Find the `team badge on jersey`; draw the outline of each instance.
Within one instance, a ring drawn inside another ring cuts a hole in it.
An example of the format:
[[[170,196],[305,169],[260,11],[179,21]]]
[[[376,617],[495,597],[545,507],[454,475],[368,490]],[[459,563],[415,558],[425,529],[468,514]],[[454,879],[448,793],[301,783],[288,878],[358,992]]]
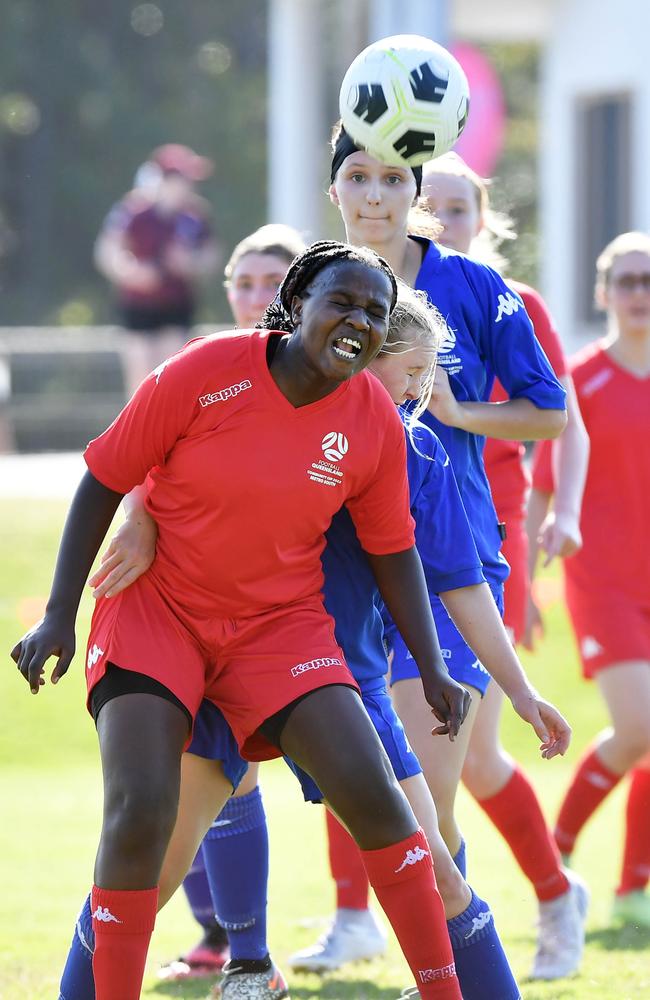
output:
[[[343,472],[338,465],[347,455],[349,448],[348,438],[341,432],[332,431],[325,434],[321,442],[321,447],[324,457],[312,463],[307,473],[311,480],[327,486],[334,486],[341,485],[343,477]]]

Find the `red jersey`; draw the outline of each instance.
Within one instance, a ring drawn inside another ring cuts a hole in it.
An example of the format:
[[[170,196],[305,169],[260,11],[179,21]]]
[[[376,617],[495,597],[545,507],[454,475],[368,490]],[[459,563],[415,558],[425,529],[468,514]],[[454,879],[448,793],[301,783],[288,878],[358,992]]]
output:
[[[529,477],[523,462],[525,451],[524,445],[518,441],[499,440],[488,438],[485,445],[484,460],[496,510],[500,520],[506,521],[524,516],[526,495],[529,485]],[[560,339],[546,304],[538,292],[523,283],[511,281],[510,285],[521,296],[534,328],[535,333],[556,375],[559,379],[566,374],[566,360]],[[490,402],[503,402],[509,398],[499,381],[495,382]]]
[[[346,503],[363,549],[376,555],[408,550],[415,542],[410,512],[403,428],[396,409],[383,385],[366,371],[354,376],[318,402],[296,408],[285,398],[271,376],[266,359],[269,331],[235,331],[193,341],[148,376],[113,424],[87,447],[85,458],[91,473],[108,488],[124,494],[146,479],[146,506],[159,526],[156,557],[150,571],[160,588],[193,613],[242,619],[314,595],[322,590],[321,552],[332,515]]]
[[[648,503],[650,495],[650,450],[648,446],[648,429],[650,425],[650,377],[642,379],[616,364],[606,352],[604,342],[600,341],[583,349],[573,358],[570,365],[582,414],[590,440],[590,457],[581,513],[582,549],[563,562],[567,581],[589,593],[598,588],[606,593],[623,593],[646,604],[650,602],[650,522]],[[533,486],[543,492],[553,492],[553,482],[549,443],[545,441],[536,456],[533,473]]]

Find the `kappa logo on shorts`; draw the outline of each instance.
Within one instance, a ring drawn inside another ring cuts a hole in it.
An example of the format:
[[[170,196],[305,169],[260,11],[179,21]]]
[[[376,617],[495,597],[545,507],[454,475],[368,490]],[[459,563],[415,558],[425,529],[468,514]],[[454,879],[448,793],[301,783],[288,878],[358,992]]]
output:
[[[309,670],[316,670],[324,667],[337,665],[342,666],[342,659],[330,657],[321,657],[313,660],[298,664],[291,668],[291,673],[293,677],[297,677]]]
[[[94,644],[92,649],[88,651],[87,664],[87,670],[90,671],[100,659],[104,655],[104,651]]]
[[[341,461],[348,451],[349,445],[347,438],[341,432],[329,432],[322,438],[322,449],[327,459],[333,462]]]
[[[244,378],[240,383],[236,383],[221,390],[211,393],[205,394],[199,397],[199,401],[202,407],[206,407],[211,405],[216,402],[223,401],[235,397],[244,391],[252,388],[252,384],[250,380]]]
[[[589,659],[598,655],[604,651],[603,646],[592,636],[585,636],[581,642],[581,651],[584,658]]]
[[[446,966],[438,968],[432,968],[418,971],[421,983],[429,983],[441,980],[452,978],[456,976],[456,968],[453,962]]]

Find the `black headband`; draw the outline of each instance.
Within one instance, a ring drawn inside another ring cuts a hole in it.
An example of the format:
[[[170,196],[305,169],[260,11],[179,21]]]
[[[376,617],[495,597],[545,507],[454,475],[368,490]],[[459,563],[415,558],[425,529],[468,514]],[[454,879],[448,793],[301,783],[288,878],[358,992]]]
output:
[[[347,132],[342,129],[336,142],[331,165],[331,183],[334,183],[337,174],[341,166],[345,159],[356,151],[363,151],[361,147],[357,146]],[[415,180],[417,197],[419,197],[421,192],[422,176],[422,166],[411,167],[411,170]]]

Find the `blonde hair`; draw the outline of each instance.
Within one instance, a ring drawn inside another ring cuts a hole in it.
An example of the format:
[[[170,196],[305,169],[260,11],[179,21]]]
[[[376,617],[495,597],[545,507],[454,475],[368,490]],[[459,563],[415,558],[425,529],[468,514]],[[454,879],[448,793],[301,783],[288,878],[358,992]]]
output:
[[[472,242],[472,255],[499,271],[506,270],[508,260],[499,253],[498,248],[502,241],[517,239],[513,226],[513,220],[505,213],[499,212],[491,207],[489,190],[492,180],[482,177],[467,164],[457,153],[451,151],[425,164],[423,168],[423,185],[427,178],[438,175],[445,175],[465,178],[471,185],[482,221],[482,229]]]
[[[596,263],[596,286],[604,287],[608,283],[614,262],[620,257],[632,252],[641,252],[650,255],[650,234],[640,231],[630,231],[619,235],[604,248],[598,257]]]
[[[306,244],[299,232],[290,226],[282,224],[268,224],[261,227],[240,241],[235,247],[224,269],[225,284],[229,285],[235,270],[243,258],[250,254],[258,254],[278,257],[285,260],[288,265],[305,250]]]
[[[422,381],[422,391],[415,407],[410,412],[410,419],[416,420],[427,409],[433,385],[438,347],[447,329],[447,325],[438,310],[429,301],[425,292],[414,289],[398,278],[397,283],[397,301],[390,317],[388,334],[380,355],[398,354],[424,346],[431,347],[434,351],[434,359],[430,370]]]

